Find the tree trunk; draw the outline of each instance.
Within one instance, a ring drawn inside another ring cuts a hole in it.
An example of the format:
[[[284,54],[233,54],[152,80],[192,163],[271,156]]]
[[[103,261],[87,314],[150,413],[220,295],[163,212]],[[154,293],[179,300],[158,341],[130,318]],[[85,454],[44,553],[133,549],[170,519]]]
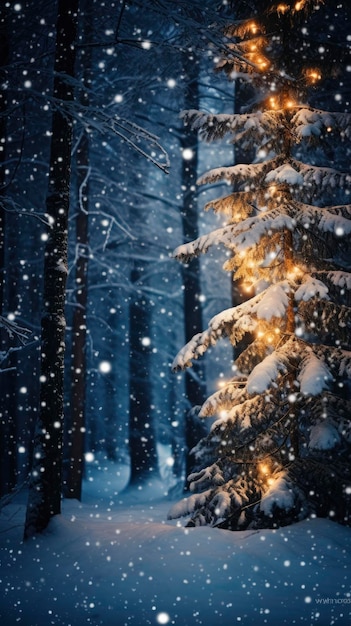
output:
[[[67,271],[67,238],[71,160],[72,126],[71,122],[58,106],[53,112],[49,186],[47,200],[47,212],[50,223],[50,230],[45,252],[44,277],[44,299],[42,320],[41,353],[40,404],[34,443],[33,465],[29,491],[24,537],[26,539],[46,528],[52,516],[61,512],[62,445],[63,421],[63,387],[65,332],[65,302]],[[74,46],[76,37],[78,0],[73,0],[68,4],[66,0],[59,0],[56,39],[54,97],[59,104],[73,99],[73,89],[64,79],[64,75],[74,76],[75,51]]]
[[[141,267],[139,262],[132,271],[131,280],[135,290],[132,294],[130,306],[130,406],[129,429],[130,471],[130,485],[141,485],[151,478],[158,474],[158,462],[156,446],[156,440],[151,413],[152,407],[150,372],[150,309],[140,288],[140,280],[146,267]]]
[[[78,213],[76,219],[76,257],[75,280],[75,303],[72,324],[72,348],[70,420],[68,435],[68,447],[69,453],[68,470],[65,481],[65,497],[81,499],[83,473],[84,469],[85,413],[86,361],[86,313],[88,289],[88,176],[89,142],[86,132],[83,132],[77,152],[77,182],[79,198],[78,205]]]
[[[13,397],[13,379],[15,375],[14,371],[0,372],[1,382],[0,439],[3,452],[0,461],[0,494],[8,493],[15,484],[15,471],[16,445],[15,436],[16,432],[13,412],[11,411],[14,407],[11,401]],[[6,89],[0,87],[0,138],[1,142],[0,159],[0,195],[5,196],[5,170],[4,165],[6,158]],[[5,277],[6,273],[5,266],[6,262],[5,251],[5,223],[6,213],[4,209],[4,204],[0,201],[0,315],[5,314]],[[0,66],[4,67],[8,64],[9,50],[7,32],[7,14],[8,10],[3,4],[0,9]],[[9,347],[9,337],[7,332],[4,328],[0,328],[0,352],[6,352]],[[13,359],[11,357],[7,364],[7,368],[11,368]]]
[[[0,159],[0,194],[3,195],[5,188],[5,179],[4,164],[6,156],[5,152],[6,140],[6,90],[2,86],[0,89],[0,138],[1,142]],[[5,212],[3,204],[0,201],[0,315],[3,311],[4,295],[5,261]],[[7,10],[4,5],[0,9],[0,66],[6,66],[8,62],[9,52],[8,39],[6,30],[7,16]]]
[[[77,172],[76,256],[75,279],[75,303],[72,324],[72,343],[71,382],[71,396],[67,443],[69,452],[68,469],[65,479],[65,497],[81,500],[84,463],[85,429],[86,425],[85,412],[86,386],[86,315],[88,292],[88,285],[89,201],[89,139],[88,134],[84,128],[78,145],[76,158]],[[81,19],[83,23],[83,39],[87,41],[91,40],[91,15],[87,2],[81,4]],[[91,51],[89,47],[80,57],[80,67],[84,84],[87,88],[90,82],[89,77],[91,65]],[[83,105],[88,106],[88,92],[83,92]]]
[[[197,194],[195,188],[197,176],[198,159],[197,154],[197,132],[187,130],[181,141],[183,153],[182,172],[183,203],[181,215],[184,241],[189,242],[199,237],[198,220]],[[194,258],[188,265],[183,267],[185,342],[189,341],[194,335],[202,330],[202,311],[199,296],[201,292],[200,279],[200,262],[198,258]],[[191,369],[185,372],[185,392],[190,407],[195,407],[203,403],[206,394],[203,365],[196,361]],[[185,417],[186,476],[192,471],[192,462],[189,453],[204,433],[204,427],[195,414],[194,410],[190,408]],[[198,83],[198,72],[197,63],[188,61],[186,68],[188,83],[185,95],[184,109],[198,109],[199,104]]]

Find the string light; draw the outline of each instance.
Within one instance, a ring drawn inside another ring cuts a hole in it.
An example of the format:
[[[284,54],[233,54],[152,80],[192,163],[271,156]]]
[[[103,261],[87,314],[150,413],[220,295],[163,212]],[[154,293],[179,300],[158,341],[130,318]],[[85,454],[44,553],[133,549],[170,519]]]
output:
[[[268,328],[262,328],[262,325],[261,328],[259,327],[256,332],[256,338],[264,342],[265,344],[270,345],[276,342],[277,342],[278,339],[281,332],[281,329],[277,326],[273,328],[272,327]]]
[[[287,273],[287,278],[290,280],[294,280],[302,276],[303,273],[301,269],[296,265],[294,265]]]
[[[322,77],[320,71],[317,69],[310,69],[306,71],[306,77],[310,84],[314,84],[318,82]]]
[[[268,485],[273,484],[274,480],[271,476],[271,466],[269,462],[261,462],[258,464],[258,468],[260,475],[264,478]]]
[[[269,463],[260,462],[258,468],[259,466],[259,469],[260,473],[264,475],[268,475],[270,472],[270,468],[268,464]]]
[[[246,293],[250,293],[251,292],[253,288],[253,284],[248,282],[247,283],[243,283],[243,289]]]
[[[281,3],[277,6],[277,13],[280,14],[285,14],[288,10],[289,12],[289,6],[287,4]]]
[[[277,338],[277,337],[280,333],[280,328],[278,327],[276,327],[273,329],[265,335],[265,339],[268,344],[272,344]]]
[[[271,108],[272,109],[276,109],[278,108],[278,104],[277,99],[275,96],[271,96],[269,99],[269,104]]]
[[[259,67],[262,70],[266,69],[268,66],[269,65],[268,60],[261,56],[257,59],[256,63]]]

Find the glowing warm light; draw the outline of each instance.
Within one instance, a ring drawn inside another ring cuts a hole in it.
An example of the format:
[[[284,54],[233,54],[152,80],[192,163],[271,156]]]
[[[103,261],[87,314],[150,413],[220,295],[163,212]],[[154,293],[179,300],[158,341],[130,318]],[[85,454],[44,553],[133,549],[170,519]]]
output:
[[[297,2],[296,1],[295,7],[294,7],[296,11],[300,11],[303,7],[304,5],[304,1],[302,0]]]
[[[289,10],[289,6],[287,4],[281,3],[277,6],[277,11],[278,15],[279,13],[283,14]]]
[[[269,98],[269,104],[272,109],[277,109],[278,107],[278,103],[276,97],[273,96]]]
[[[267,483],[269,485],[274,483],[274,479],[271,476],[271,468],[269,463],[265,462],[260,462],[258,466],[258,469],[260,473]]]
[[[257,64],[261,70],[266,68],[268,64],[267,60],[262,57],[259,57],[257,60]]]
[[[260,462],[258,468],[259,466],[259,469],[260,473],[264,475],[268,475],[270,472],[270,468],[268,464],[263,462]]]
[[[256,34],[258,32],[258,28],[256,23],[254,22],[252,22],[249,27],[251,32],[254,34]]]
[[[280,329],[279,327],[275,327],[275,328],[271,330],[268,332],[264,333],[265,342],[268,344],[271,344],[276,341],[277,338],[280,333]]]
[[[257,339],[264,341],[265,344],[269,345],[274,343],[277,342],[279,336],[281,332],[280,328],[277,326],[278,327],[270,328],[258,328],[256,332],[256,335]]]
[[[317,83],[322,77],[320,72],[316,69],[309,69],[311,70],[307,70],[306,75],[307,78],[310,83],[313,84]]]
[[[285,104],[285,107],[289,109],[293,108],[295,106],[295,102],[291,99],[288,99]]]
[[[291,280],[295,280],[296,278],[301,277],[303,273],[301,269],[296,265],[294,265],[287,273],[287,278]]]
[[[243,286],[243,290],[247,293],[248,293],[252,290],[253,286],[251,283],[244,283]]]

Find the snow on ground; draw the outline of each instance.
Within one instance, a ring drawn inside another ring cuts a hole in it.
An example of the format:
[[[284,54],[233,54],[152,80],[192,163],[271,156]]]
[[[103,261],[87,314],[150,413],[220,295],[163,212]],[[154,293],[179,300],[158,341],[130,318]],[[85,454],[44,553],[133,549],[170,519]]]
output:
[[[283,529],[234,532],[204,527],[187,529],[177,521],[167,521],[167,512],[173,502],[163,494],[165,485],[155,484],[144,490],[122,492],[128,476],[126,468],[97,463],[92,465],[85,483],[83,501],[66,500],[63,504],[63,513],[53,519],[45,533],[24,544],[21,541],[25,508],[25,493],[0,511],[0,626],[81,626],[85,625],[118,626],[174,625],[178,626],[293,625],[351,625],[351,530],[329,520],[311,519]]]

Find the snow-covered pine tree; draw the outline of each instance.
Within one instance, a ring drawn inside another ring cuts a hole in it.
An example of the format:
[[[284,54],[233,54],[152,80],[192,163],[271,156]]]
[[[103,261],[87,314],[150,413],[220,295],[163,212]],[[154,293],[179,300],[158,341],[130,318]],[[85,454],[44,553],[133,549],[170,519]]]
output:
[[[194,449],[197,466],[189,477],[191,495],[172,507],[169,518],[191,515],[187,525],[208,525],[231,529],[283,526],[313,515],[331,518],[345,524],[350,524],[351,474],[350,470],[351,410],[349,379],[351,375],[350,331],[351,323],[351,283],[349,243],[351,228],[351,205],[347,203],[351,187],[351,175],[341,170],[351,133],[351,116],[343,112],[331,112],[307,104],[312,87],[322,83],[322,46],[318,42],[314,61],[312,40],[306,23],[321,4],[305,0],[299,2],[263,3],[267,9],[253,19],[244,20],[231,29],[233,56],[222,60],[221,66],[230,76],[243,77],[255,87],[249,110],[243,113],[214,115],[193,110],[182,113],[185,123],[196,129],[206,142],[227,137],[255,154],[251,163],[216,168],[204,174],[198,181],[201,185],[226,181],[234,192],[209,203],[204,207],[223,214],[227,221],[221,228],[176,249],[175,256],[182,261],[207,252],[211,246],[223,246],[227,252],[224,268],[241,281],[249,297],[245,302],[221,312],[211,319],[206,330],[196,335],[177,355],[173,369],[185,369],[225,336],[235,346],[245,336],[251,341],[234,362],[230,380],[203,403],[199,417],[216,416],[210,432]]]

